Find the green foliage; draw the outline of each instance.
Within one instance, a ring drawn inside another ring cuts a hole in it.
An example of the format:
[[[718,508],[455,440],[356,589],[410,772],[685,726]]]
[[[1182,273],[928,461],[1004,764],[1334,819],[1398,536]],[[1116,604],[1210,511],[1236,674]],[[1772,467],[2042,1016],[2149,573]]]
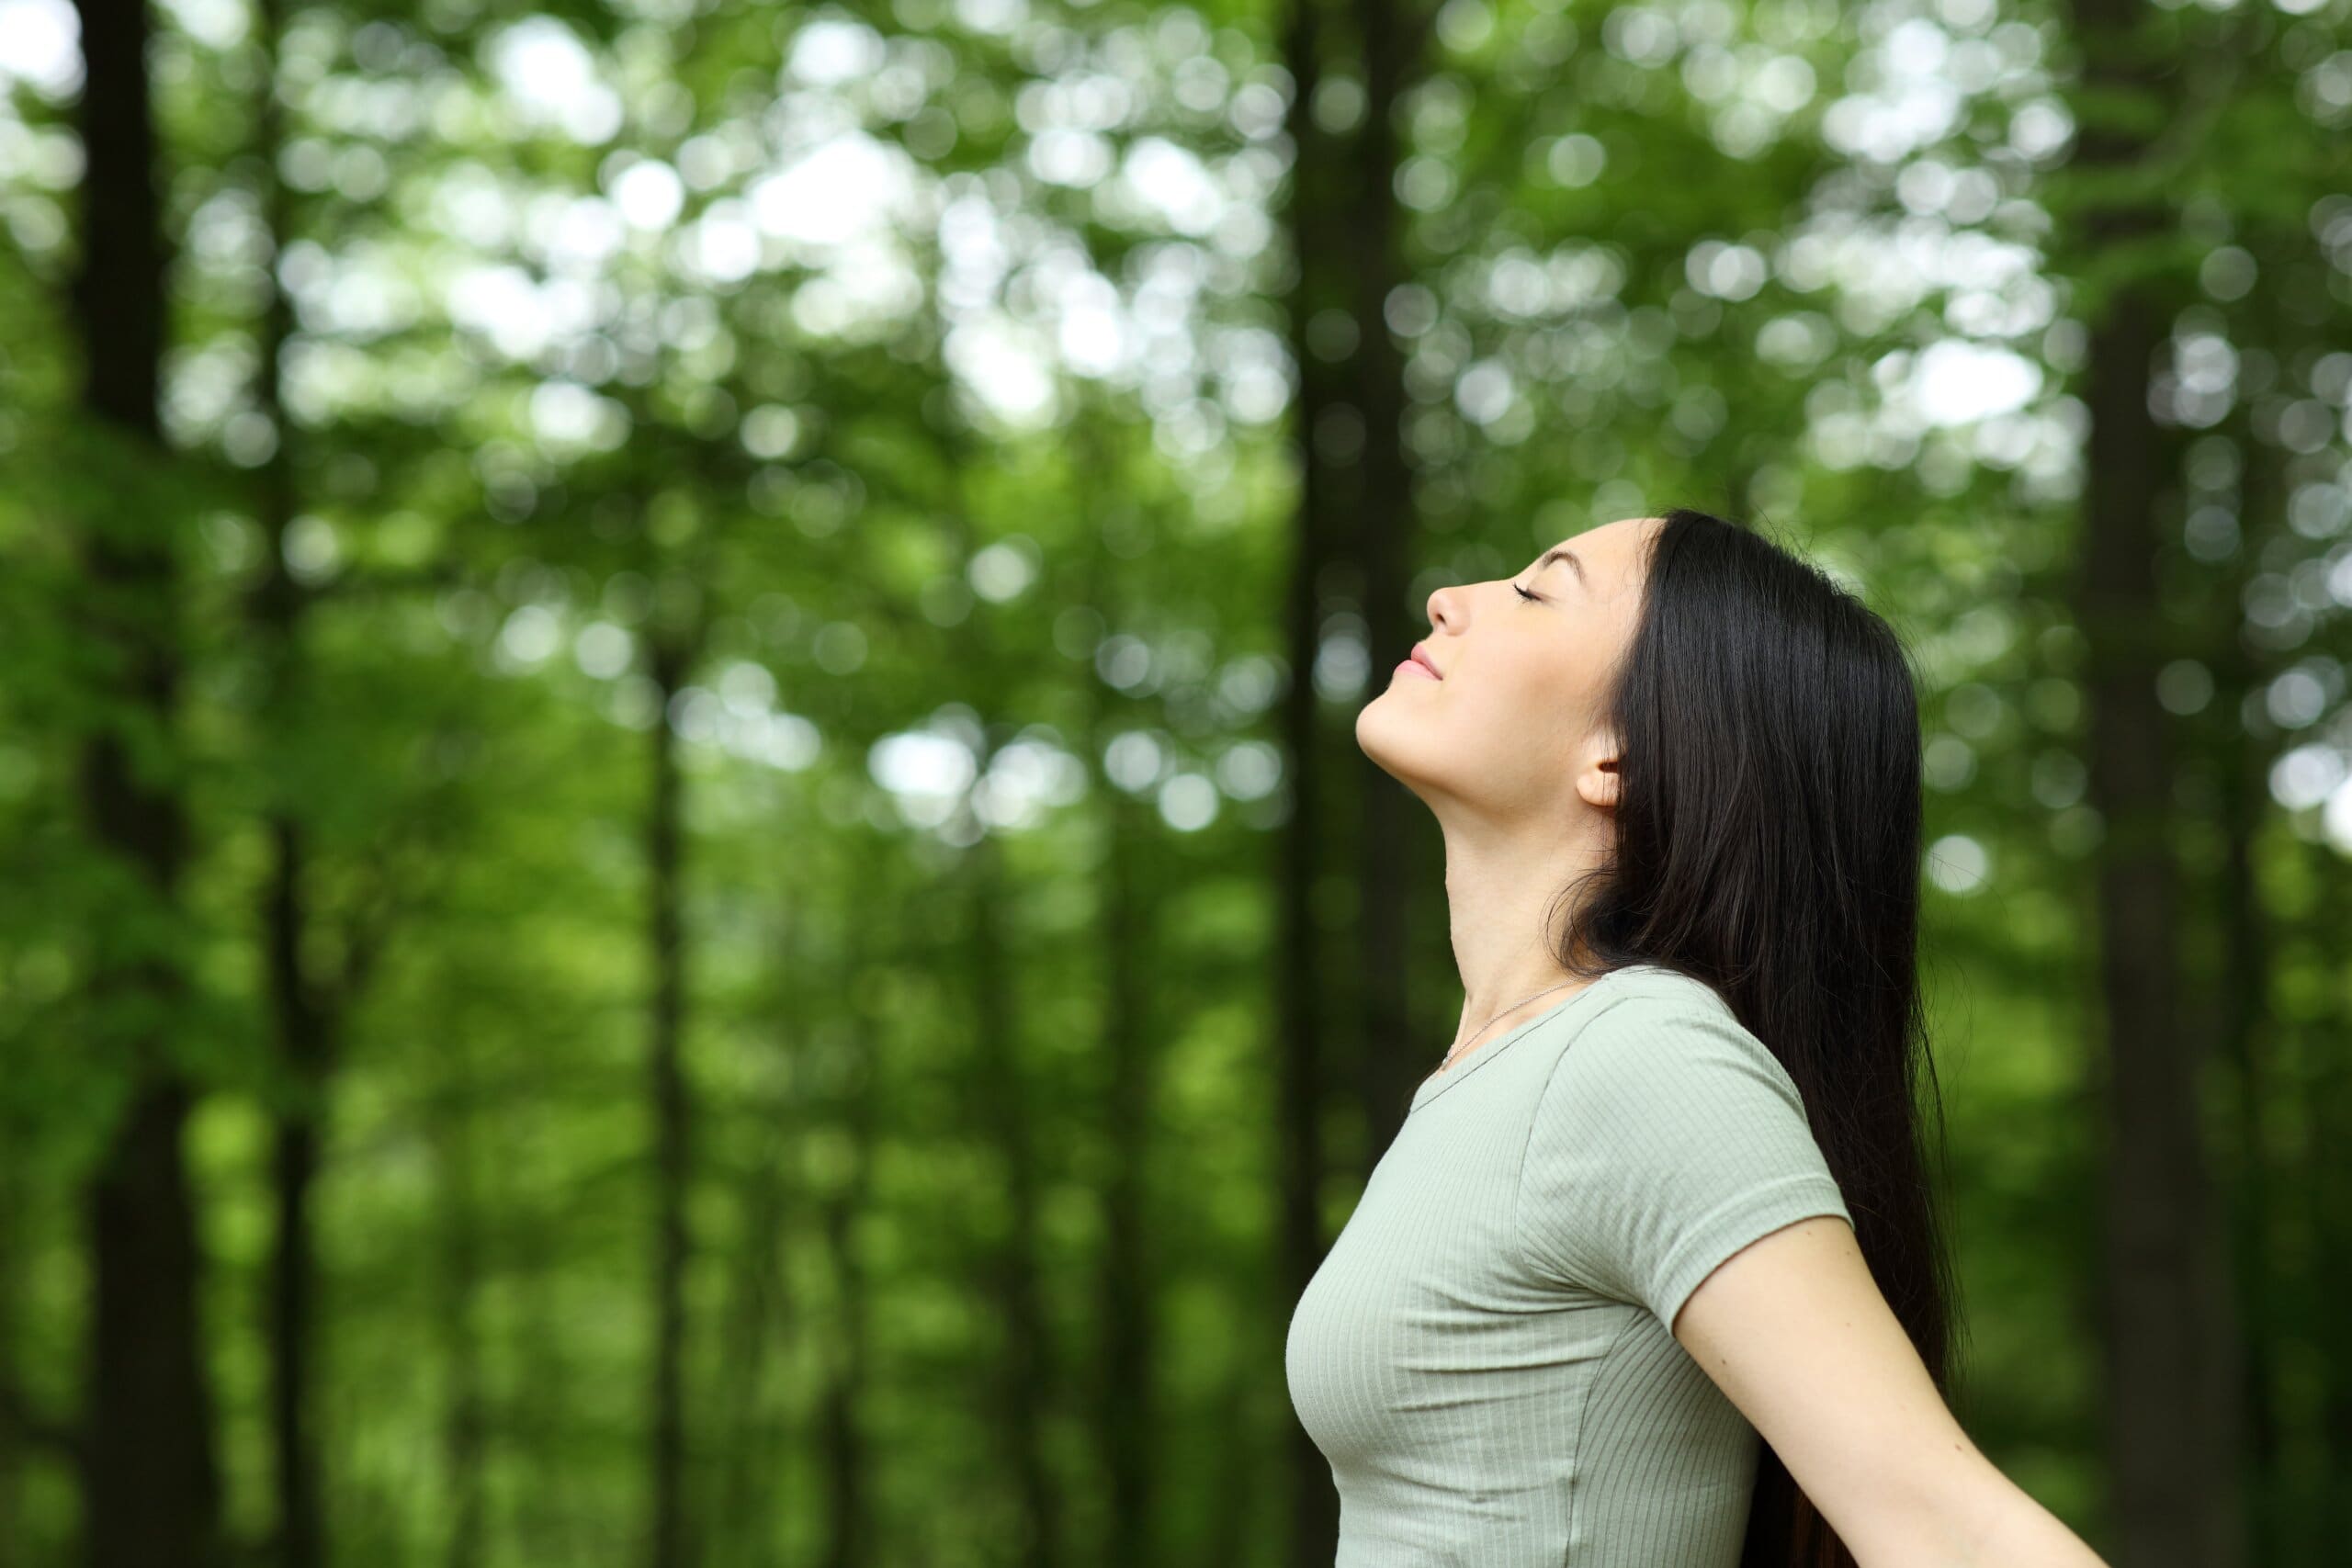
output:
[[[1368,624],[1416,626],[1435,587],[1510,570],[1593,523],[1688,504],[1757,519],[1833,569],[1902,629],[1922,672],[1931,868],[1929,971],[1971,1334],[1962,1407],[2004,1472],[2089,1536],[2105,1520],[2091,800],[2095,662],[2075,621],[2089,334],[2123,299],[2146,299],[2159,330],[2150,406],[2172,442],[2148,547],[2196,607],[2156,639],[2181,807],[2215,815],[2177,938],[2211,1007],[2249,1359],[2271,1404],[2254,1484],[2278,1564],[2323,1562],[2351,1354],[2328,1259],[2344,1257],[2343,1202],[2286,1216],[2351,1119],[2345,900],[2352,209],[2342,5],[2156,7],[2134,45],[2144,79],[2080,76],[2069,17],[1986,3],[1588,5],[1464,0],[1386,18],[1426,49],[1404,73],[1393,165],[1358,168],[1365,12],[1310,6],[1321,79],[1304,150],[1285,130],[1292,17],[1262,6],[169,6],[153,69],[174,252],[161,451],[96,427],[78,408],[74,94],[0,46],[0,1413],[74,1410],[92,1285],[80,1205],[136,1086],[164,1061],[198,1085],[188,1139],[230,1519],[255,1555],[277,1525],[269,1317],[278,1132],[315,1116],[311,1405],[335,1562],[614,1559],[645,1527],[661,1207],[651,1061],[665,973],[680,987],[682,1461],[697,1561],[817,1561],[849,1507],[865,1562],[980,1566],[1027,1561],[1023,1454],[1040,1455],[1065,1562],[1108,1562],[1114,1432],[1146,1434],[1157,1561],[1271,1564],[1283,1558],[1278,841],[1299,761],[1277,746],[1281,696],[1310,681],[1331,747],[1365,690]],[[1407,590],[1366,604],[1351,533],[1316,585],[1318,642],[1283,642],[1304,445],[1343,483],[1375,443],[1406,455]],[[189,811],[189,860],[168,896],[93,831],[81,769],[102,735]],[[78,1528],[56,1446],[0,1418],[0,1563],[66,1561]],[[1451,1029],[1453,966],[1430,884],[1412,913],[1417,1029]],[[674,946],[658,916],[657,746],[675,748]],[[160,543],[176,575],[138,594],[95,581],[88,552]],[[1335,1108],[1361,986],[1337,964],[1324,996]],[[167,711],[118,631],[168,629],[181,685]],[[1318,833],[1327,875],[1360,865],[1361,778]],[[1402,418],[1367,429],[1368,344],[1399,356]],[[187,978],[169,1002],[92,988],[134,957]],[[1139,1387],[1106,1371],[1124,1314],[1148,1325]],[[1394,233],[1340,225],[1369,188],[1400,204]],[[1303,378],[1341,389],[1315,429],[1292,426]],[[1407,281],[1384,299],[1351,291],[1392,247]],[[1141,1294],[1120,1296],[1113,1243],[1137,1240]],[[1341,1217],[1361,1177],[1335,1171],[1321,1199]]]

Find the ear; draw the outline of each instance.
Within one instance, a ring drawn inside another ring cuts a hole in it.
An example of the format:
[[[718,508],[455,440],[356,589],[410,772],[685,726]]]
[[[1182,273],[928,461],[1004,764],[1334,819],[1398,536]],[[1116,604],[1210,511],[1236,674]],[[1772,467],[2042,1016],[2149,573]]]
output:
[[[1620,793],[1619,752],[1614,737],[1604,733],[1596,750],[1589,755],[1586,765],[1577,775],[1577,786],[1581,798],[1596,808],[1613,811],[1618,807]]]

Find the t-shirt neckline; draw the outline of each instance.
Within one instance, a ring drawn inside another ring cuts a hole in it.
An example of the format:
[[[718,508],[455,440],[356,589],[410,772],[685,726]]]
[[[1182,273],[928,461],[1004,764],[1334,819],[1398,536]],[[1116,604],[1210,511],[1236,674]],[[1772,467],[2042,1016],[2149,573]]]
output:
[[[1489,1044],[1474,1048],[1467,1058],[1423,1079],[1416,1089],[1406,1115],[1410,1116],[1458,1082],[1477,1071],[1482,1066],[1533,1029],[1577,1006],[1617,976],[1635,971],[1659,967],[1646,963],[1634,963],[1611,969],[1570,996],[1527,1021]]]

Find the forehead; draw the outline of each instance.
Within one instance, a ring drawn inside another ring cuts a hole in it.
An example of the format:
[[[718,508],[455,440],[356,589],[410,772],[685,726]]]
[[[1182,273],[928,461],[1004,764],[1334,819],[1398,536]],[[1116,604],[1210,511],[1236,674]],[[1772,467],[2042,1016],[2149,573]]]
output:
[[[1626,572],[1634,569],[1648,536],[1664,522],[1658,518],[1633,518],[1600,525],[1558,542],[1538,556],[1539,561],[1555,553],[1571,553],[1584,568],[1584,575],[1597,586],[1621,580]]]

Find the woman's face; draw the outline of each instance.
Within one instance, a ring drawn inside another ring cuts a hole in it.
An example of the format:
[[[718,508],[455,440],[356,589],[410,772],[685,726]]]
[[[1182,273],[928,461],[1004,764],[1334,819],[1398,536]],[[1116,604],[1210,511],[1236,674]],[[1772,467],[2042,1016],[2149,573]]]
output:
[[[1545,551],[1511,577],[1440,589],[1427,602],[1431,633],[1419,646],[1438,673],[1402,664],[1388,673],[1386,687],[1357,716],[1356,739],[1367,756],[1434,807],[1440,795],[1491,817],[1566,821],[1579,799],[1594,807],[1614,806],[1616,741],[1604,727],[1605,683],[1628,646],[1641,610],[1646,543],[1663,519],[1637,517],[1594,527]]]

